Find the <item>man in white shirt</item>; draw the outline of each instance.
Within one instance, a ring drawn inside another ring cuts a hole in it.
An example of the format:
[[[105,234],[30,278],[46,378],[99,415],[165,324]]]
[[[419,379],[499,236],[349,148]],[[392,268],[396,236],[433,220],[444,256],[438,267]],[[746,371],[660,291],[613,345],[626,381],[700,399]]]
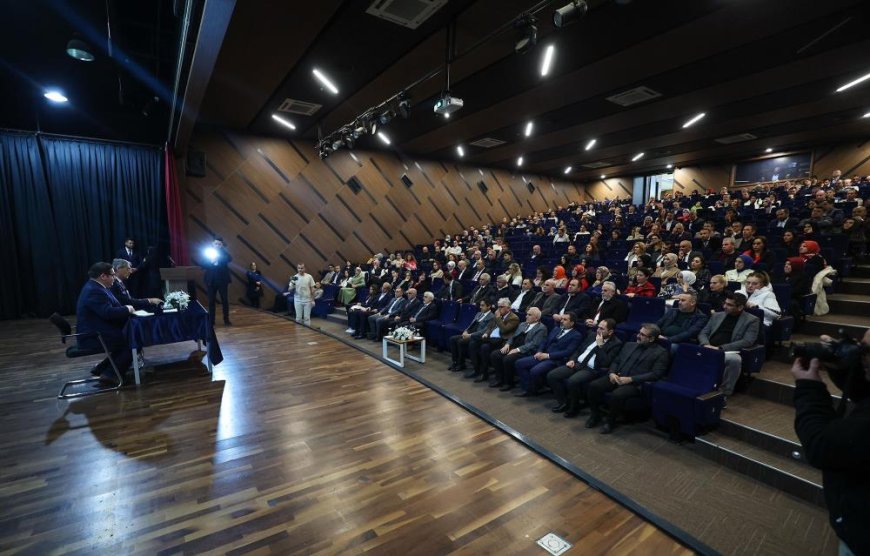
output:
[[[315,301],[315,282],[312,276],[306,273],[304,263],[297,264],[297,274],[291,278],[289,289],[294,292],[294,304],[297,323],[310,327],[310,319],[311,309]]]

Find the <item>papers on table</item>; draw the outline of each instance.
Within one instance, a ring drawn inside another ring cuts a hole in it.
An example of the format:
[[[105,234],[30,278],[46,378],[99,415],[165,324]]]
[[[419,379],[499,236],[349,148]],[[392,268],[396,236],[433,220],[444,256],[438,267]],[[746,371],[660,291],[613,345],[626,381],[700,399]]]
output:
[[[132,313],[136,316],[143,317],[151,316],[154,314],[144,310],[137,310]]]

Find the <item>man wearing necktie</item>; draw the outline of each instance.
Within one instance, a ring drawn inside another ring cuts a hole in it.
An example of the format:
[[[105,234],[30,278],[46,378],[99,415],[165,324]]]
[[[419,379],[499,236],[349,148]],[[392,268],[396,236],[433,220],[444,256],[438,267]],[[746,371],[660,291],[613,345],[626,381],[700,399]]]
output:
[[[559,324],[564,315],[569,312],[578,315],[584,315],[588,312],[591,301],[588,296],[580,290],[580,281],[576,278],[569,281],[566,293],[562,298],[559,303],[560,308],[553,314],[553,319],[556,324]]]
[[[118,250],[115,258],[120,258],[126,260],[130,263],[133,273],[140,266],[141,258],[135,248],[135,241],[131,238],[125,238],[124,246]]]
[[[589,382],[601,376],[604,369],[608,368],[622,346],[622,341],[614,335],[616,321],[611,318],[606,318],[597,323],[597,329],[589,331],[586,337],[564,365],[554,369],[547,374],[547,382],[554,393],[557,403],[551,410],[556,413],[564,412],[566,417],[574,417],[579,413],[582,388]]]
[[[408,320],[401,323],[400,326],[411,326],[417,329],[419,334],[423,335],[425,331],[425,323],[430,320],[434,319],[437,315],[437,307],[434,302],[435,295],[429,291],[423,293],[423,303],[411,315]]]
[[[110,352],[111,361],[108,357],[95,367],[91,374],[99,375],[100,381],[110,384],[117,384],[117,379],[111,367],[112,360],[122,374],[126,372],[132,362],[131,351],[122,332],[123,327],[135,309],[129,305],[122,305],[114,296],[109,289],[115,280],[115,272],[111,264],[104,262],[98,262],[89,269],[88,275],[89,279],[84,286],[77,301],[77,313],[76,332],[84,335],[77,338],[78,347],[84,350],[101,350],[102,346],[97,336],[99,333]]]
[[[483,334],[489,322],[493,317],[491,310],[491,302],[486,298],[480,300],[479,305],[480,310],[466,329],[461,334],[450,337],[448,341],[451,350],[452,362],[448,370],[456,372],[465,371],[465,361],[469,345],[472,341],[480,338]]]
[[[536,307],[529,307],[526,313],[526,319],[515,331],[510,340],[499,349],[491,352],[490,363],[493,368],[494,379],[488,386],[493,387],[500,387],[500,391],[508,391],[514,388],[515,362],[531,354],[536,353],[547,338],[547,330],[545,325],[540,322],[541,310]]]
[[[382,310],[368,317],[368,338],[373,341],[380,341],[385,325],[401,312],[405,305],[406,301],[404,297],[402,288],[395,288],[394,292],[395,296],[389,304]]]
[[[443,278],[444,284],[438,295],[439,299],[450,301],[457,301],[462,299],[463,293],[462,285],[458,280],[454,279],[449,272],[445,272]]]
[[[535,293],[533,290],[533,284],[531,280],[527,278],[522,281],[520,292],[511,304],[511,310],[517,312],[525,312],[535,298]]]
[[[529,397],[537,394],[540,383],[549,371],[564,364],[577,347],[582,339],[581,334],[573,328],[577,319],[574,313],[569,312],[562,315],[559,327],[554,327],[547,340],[536,354],[518,360],[515,364],[516,373],[523,391],[516,396],[520,397]]]
[[[469,351],[471,356],[473,371],[466,373],[464,378],[476,378],[475,382],[481,382],[488,381],[489,375],[490,354],[493,349],[501,348],[511,337],[519,325],[519,317],[511,311],[509,298],[503,297],[498,300],[496,312],[494,318],[490,320],[484,332],[478,341],[469,345]]]

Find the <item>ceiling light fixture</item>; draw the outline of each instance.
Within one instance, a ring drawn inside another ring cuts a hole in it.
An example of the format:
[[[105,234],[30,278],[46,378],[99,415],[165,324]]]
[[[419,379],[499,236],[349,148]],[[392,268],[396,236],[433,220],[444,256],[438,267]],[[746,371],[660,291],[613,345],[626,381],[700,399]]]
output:
[[[702,113],[704,112],[698,114],[683,124],[682,128],[687,128],[705,117],[706,113]]]
[[[464,151],[463,147],[460,145],[456,147],[457,152],[459,156],[460,157],[464,157],[465,154]]]
[[[766,148],[765,151],[765,153],[770,153],[774,150],[771,148]]]
[[[555,50],[553,45],[548,45],[544,53],[540,71],[541,76],[546,76],[549,72],[554,54],[554,50]]]
[[[444,116],[444,118],[447,119],[451,118],[450,117],[450,113],[446,113],[445,111]]]
[[[573,167],[569,166],[565,168],[564,173],[565,174],[567,175],[568,174],[571,172],[572,168]]]
[[[293,130],[297,129],[293,123],[286,119],[276,114],[271,114],[271,118],[279,123]]]
[[[313,69],[313,74],[328,90],[334,94],[338,94],[340,92],[335,85],[331,81],[328,77],[316,68]]]
[[[866,118],[870,117],[870,112],[865,113],[862,117],[862,118]]]
[[[560,8],[554,11],[553,16],[553,23],[556,28],[561,28],[582,18],[588,12],[588,4],[583,0],[572,0],[572,1]]]
[[[591,139],[586,145],[584,150],[588,151],[589,150],[592,148],[593,148],[597,141],[597,139]]]
[[[60,91],[56,90],[48,90],[44,93],[44,97],[49,100],[56,103],[64,103],[68,102],[68,98],[61,93]]]
[[[836,89],[838,93],[848,89],[869,79],[870,79],[870,73],[862,76]]]
[[[526,14],[515,20],[514,27],[519,30],[521,37],[515,44],[515,52],[518,54],[523,54],[529,51],[537,44],[537,33],[536,20],[533,15]]]
[[[633,163],[634,162],[639,160],[643,157],[645,153],[642,152],[637,154],[631,159]]]
[[[90,46],[86,43],[78,39],[72,39],[67,43],[66,52],[71,58],[81,61],[90,62],[95,60],[95,56]]]
[[[516,163],[518,167],[521,167],[523,164],[523,156],[518,157],[518,158]]]
[[[668,164],[667,163],[666,168],[669,169],[673,168],[673,164]]]
[[[601,174],[600,179],[602,179],[602,180],[606,178],[606,175],[602,175]]]
[[[527,138],[531,135],[533,128],[533,122],[530,121],[526,123],[524,134]]]
[[[392,144],[389,138],[383,131],[377,133],[378,138],[383,142],[388,145]]]

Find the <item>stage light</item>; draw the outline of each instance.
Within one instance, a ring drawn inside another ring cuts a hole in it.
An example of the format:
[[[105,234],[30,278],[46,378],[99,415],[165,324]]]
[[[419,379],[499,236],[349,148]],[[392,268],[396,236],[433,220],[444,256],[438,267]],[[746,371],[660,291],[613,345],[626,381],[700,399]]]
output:
[[[338,95],[339,91],[337,88],[326,75],[321,72],[316,68],[314,68],[313,71],[314,76],[331,92]]]
[[[518,157],[518,158],[516,163],[518,167],[521,167],[523,164],[523,158],[522,156]]]
[[[444,113],[444,118],[447,119],[451,118],[450,113]]]
[[[332,142],[331,147],[333,151],[338,151],[336,150],[340,149],[344,142],[340,139],[336,139],[336,140]]]
[[[218,256],[218,250],[213,247],[208,247],[203,250],[204,256],[209,260],[213,262],[217,260]]]
[[[378,116],[378,121],[381,126],[383,126],[390,122],[394,118],[395,114],[392,110],[386,110]]]
[[[771,148],[766,148],[765,151],[765,153],[770,153],[774,150]]]
[[[561,8],[554,11],[553,16],[553,23],[556,28],[561,28],[582,18],[588,12],[588,4],[583,0],[573,0]]]
[[[272,119],[289,128],[292,130],[296,130],[296,126],[293,123],[286,119],[276,114],[272,114],[271,117]]]
[[[673,168],[673,164],[668,164],[667,163],[666,168],[669,169]]]
[[[400,116],[404,119],[409,118],[410,114],[411,104],[409,99],[403,98],[397,105]]]
[[[459,156],[460,157],[464,157],[464,150],[462,146],[460,145],[456,147],[457,153]]]
[[[700,120],[705,117],[706,114],[702,112],[698,114],[683,124],[682,128],[687,128],[689,127]]]
[[[519,54],[524,54],[537,44],[537,33],[536,20],[532,15],[527,15],[520,18],[515,22],[514,26],[519,29],[522,36],[515,44],[515,52]]]
[[[600,179],[602,179],[602,180],[606,178],[606,175],[602,175],[601,174]]]
[[[390,146],[391,142],[388,136],[383,132],[378,132],[377,135],[380,140],[386,144]]]
[[[60,91],[56,90],[49,90],[44,93],[44,97],[49,100],[56,103],[64,103],[68,102],[68,98],[61,93]]]
[[[567,175],[568,174],[571,172],[572,168],[573,167],[569,166],[565,168],[564,173],[565,174]]]
[[[541,76],[546,76],[549,72],[554,54],[554,50],[555,50],[553,45],[549,45],[546,49],[543,56],[540,72]]]
[[[529,137],[531,135],[533,128],[533,122],[530,121],[526,124],[524,133],[525,137]]]
[[[66,52],[69,56],[77,60],[88,62],[94,61],[95,59],[92,49],[87,43],[78,39],[72,39],[67,43]]]
[[[645,153],[642,152],[637,154],[632,158],[632,162],[638,161],[639,160],[643,157]]]
[[[591,139],[586,145],[584,150],[588,151],[589,150],[592,148],[593,148],[597,141],[597,139]]]
[[[870,112],[865,113],[862,117],[862,118],[866,118],[870,117]]]
[[[841,92],[861,83],[866,80],[870,79],[870,73],[862,76],[836,89],[836,92]]]

